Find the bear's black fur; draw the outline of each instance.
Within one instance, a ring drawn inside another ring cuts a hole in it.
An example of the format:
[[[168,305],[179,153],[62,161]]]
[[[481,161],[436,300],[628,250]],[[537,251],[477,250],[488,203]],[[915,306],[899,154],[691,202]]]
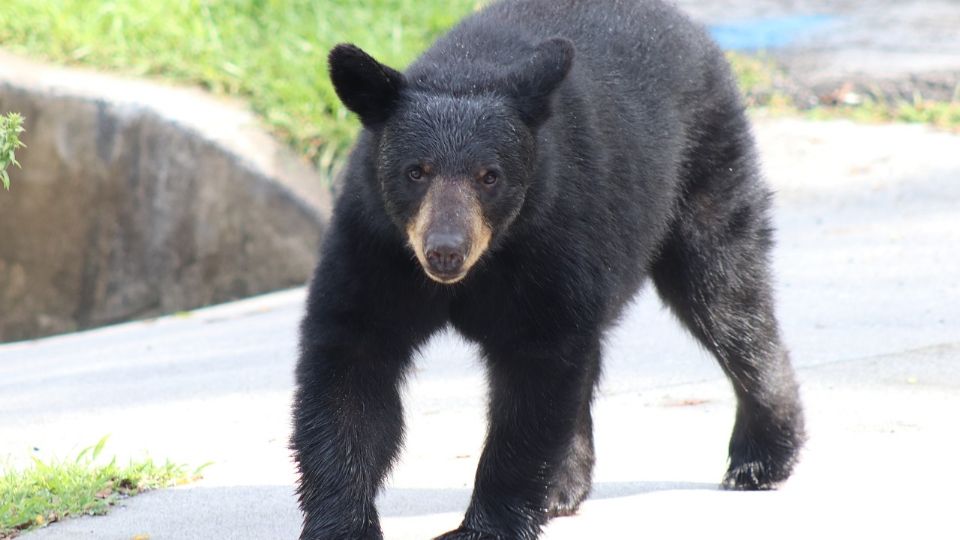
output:
[[[305,517],[302,539],[382,538],[374,499],[399,450],[403,427],[399,388],[416,349],[447,323],[481,347],[490,380],[489,430],[476,477],[474,494],[462,526],[443,539],[534,539],[549,516],[573,513],[590,490],[593,455],[591,403],[600,368],[602,337],[648,276],[681,322],[716,357],[732,384],[739,403],[724,488],[767,489],[788,478],[803,441],[803,423],[796,382],[775,319],[769,272],[769,192],[761,181],[748,121],[724,57],[699,27],[659,0],[519,0],[496,3],[462,21],[401,75],[348,44],[330,53],[330,73],[339,96],[365,125],[345,170],[342,190],[311,288],[302,330],[292,444],[300,473],[299,495]]]

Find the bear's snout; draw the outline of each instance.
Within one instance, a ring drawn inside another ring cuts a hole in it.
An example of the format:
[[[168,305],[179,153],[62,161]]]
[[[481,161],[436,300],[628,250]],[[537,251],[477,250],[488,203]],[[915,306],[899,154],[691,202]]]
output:
[[[440,179],[434,181],[421,203],[419,210],[406,227],[408,242],[427,275],[440,283],[451,284],[463,279],[487,248],[492,236],[492,230],[485,221],[478,197],[465,181]]]
[[[449,233],[436,233],[427,235],[425,243],[425,255],[431,272],[442,278],[452,278],[460,275],[468,249],[468,243],[464,235]]]

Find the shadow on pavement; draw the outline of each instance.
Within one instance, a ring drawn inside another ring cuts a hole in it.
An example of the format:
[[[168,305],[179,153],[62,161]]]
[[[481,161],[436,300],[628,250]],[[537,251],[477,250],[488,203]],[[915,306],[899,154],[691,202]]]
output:
[[[389,488],[378,498],[378,509],[382,517],[409,517],[451,512],[462,512],[468,507],[472,488],[448,489]],[[610,499],[663,491],[692,490],[717,490],[717,484],[687,482],[652,481],[639,481],[635,482],[599,482],[594,485],[590,495],[590,500]]]

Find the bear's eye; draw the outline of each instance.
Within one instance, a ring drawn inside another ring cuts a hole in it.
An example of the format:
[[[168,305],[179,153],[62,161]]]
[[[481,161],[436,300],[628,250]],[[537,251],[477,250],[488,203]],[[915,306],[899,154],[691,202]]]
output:
[[[424,177],[424,173],[423,169],[419,166],[414,166],[407,170],[407,177],[411,180],[417,182],[421,181]]]
[[[486,186],[491,186],[497,183],[499,176],[496,171],[486,171],[481,178],[481,182]]]

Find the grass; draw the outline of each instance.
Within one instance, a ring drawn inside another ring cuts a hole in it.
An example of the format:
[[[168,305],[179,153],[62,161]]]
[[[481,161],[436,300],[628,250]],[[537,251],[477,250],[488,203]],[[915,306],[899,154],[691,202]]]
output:
[[[785,73],[769,58],[762,55],[747,55],[728,51],[727,56],[744,94],[748,106],[776,115],[787,115],[802,116],[816,120],[847,119],[863,123],[882,123],[889,122],[920,123],[951,131],[960,131],[960,95],[949,102],[927,100],[918,95],[911,101],[882,99],[860,96],[852,103],[821,104],[811,107],[800,107],[782,89],[787,85]]]
[[[806,113],[808,117],[815,119],[831,119],[844,118],[866,123],[894,122],[919,123],[931,125],[941,129],[960,132],[960,102],[956,101],[948,102],[940,102],[923,99],[919,97],[910,102],[888,102],[880,100],[866,100],[862,103],[854,105],[838,105],[827,107],[816,107]]]
[[[744,95],[746,103],[749,107],[761,107],[772,108],[780,110],[794,107],[793,101],[782,89],[786,84],[786,75],[773,60],[764,55],[750,55],[734,52],[727,52],[726,56],[739,85]]]
[[[445,30],[478,5],[476,0],[3,0],[0,9],[0,47],[63,64],[83,64],[132,75],[161,77],[183,84],[198,85],[217,93],[245,98],[277,135],[328,173],[354,137],[359,124],[347,118],[347,112],[338,101],[326,74],[326,53],[337,42],[354,42],[389,65],[401,68]]]
[[[14,538],[20,533],[72,516],[105,514],[110,506],[123,498],[149,490],[177,485],[197,479],[205,466],[189,472],[185,466],[166,462],[160,465],[149,459],[118,465],[115,458],[106,463],[97,462],[108,439],[104,437],[95,445],[81,451],[75,459],[63,461],[56,460],[44,461],[34,457],[32,465],[23,471],[10,470],[0,473],[0,540]]]
[[[338,101],[326,73],[326,53],[336,42],[354,42],[391,66],[402,68],[462,16],[479,7],[486,0],[2,0],[0,11],[0,47],[62,64],[81,64],[137,76],[158,77],[245,99],[277,135],[314,162],[322,173],[333,173],[356,133],[358,124]],[[950,128],[960,128],[960,103],[878,103],[820,108],[810,116],[852,118],[856,120],[922,122]],[[797,108],[780,89],[783,75],[767,58],[730,54],[731,59],[749,105],[781,113],[797,114]]]
[[[0,116],[0,183],[5,189],[9,190],[10,184],[10,180],[7,169],[12,165],[20,167],[15,158],[15,151],[23,145],[19,138],[19,134],[24,131],[22,126],[23,120],[19,114],[14,113],[10,113],[4,116]]]

